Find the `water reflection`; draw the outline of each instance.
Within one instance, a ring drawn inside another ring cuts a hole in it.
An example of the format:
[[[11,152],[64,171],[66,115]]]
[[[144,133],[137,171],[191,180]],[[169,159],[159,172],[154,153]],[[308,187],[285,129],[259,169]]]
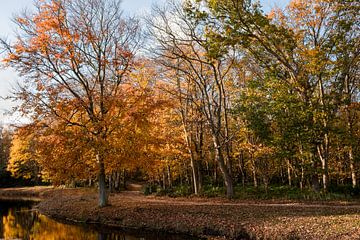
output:
[[[0,201],[0,239],[18,239],[41,240],[63,240],[67,239],[95,240],[157,240],[172,239],[174,240],[187,239],[179,236],[133,236],[127,235],[117,232],[98,232],[86,226],[79,226],[66,224],[55,221],[43,215],[39,214],[31,209],[32,202],[18,202]]]

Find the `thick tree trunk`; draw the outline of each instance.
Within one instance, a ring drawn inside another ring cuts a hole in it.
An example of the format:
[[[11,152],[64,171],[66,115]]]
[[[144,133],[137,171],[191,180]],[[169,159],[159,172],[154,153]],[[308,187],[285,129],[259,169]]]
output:
[[[229,199],[233,198],[234,196],[233,181],[228,168],[225,164],[224,157],[218,139],[217,140],[215,136],[214,138],[214,145],[216,153],[216,160],[223,175],[225,183],[226,189],[226,194]]]
[[[98,164],[99,164],[99,172],[98,176],[99,190],[99,207],[105,207],[108,203],[108,197],[106,191],[106,182],[105,167],[104,162],[102,158],[103,157],[99,155],[101,154],[97,154],[96,156]]]

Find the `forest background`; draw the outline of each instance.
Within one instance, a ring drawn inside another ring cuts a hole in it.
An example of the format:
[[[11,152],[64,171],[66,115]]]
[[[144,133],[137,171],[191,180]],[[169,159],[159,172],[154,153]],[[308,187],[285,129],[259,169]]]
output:
[[[152,14],[143,19],[123,15],[118,1],[94,0],[89,1],[75,0],[69,1],[51,0],[35,2],[34,12],[24,12],[13,18],[19,29],[13,42],[2,40],[4,66],[14,68],[23,78],[13,98],[21,103],[16,110],[31,120],[29,124],[1,131],[1,184],[13,184],[11,176],[38,184],[44,182],[56,185],[99,185],[99,206],[107,205],[106,188],[117,191],[128,178],[147,182],[144,193],[154,192],[176,195],[225,195],[229,198],[238,197],[250,191],[267,194],[276,188],[284,195],[290,194],[328,196],[330,192],[353,196],[359,194],[358,179],[360,150],[359,111],[359,4],[355,1],[335,0],[292,0],[284,10],[276,8],[265,14],[259,4],[248,0],[171,1],[164,5],[153,7]]]

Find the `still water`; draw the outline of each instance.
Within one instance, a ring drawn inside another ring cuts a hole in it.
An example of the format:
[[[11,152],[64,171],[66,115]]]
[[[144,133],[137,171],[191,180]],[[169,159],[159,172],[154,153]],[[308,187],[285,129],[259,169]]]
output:
[[[33,202],[27,201],[6,201],[0,200],[0,240],[16,240],[20,239],[33,240],[78,240],[142,240],[163,240],[167,239],[176,240],[182,240],[189,239],[189,237],[171,235],[141,234],[131,235],[108,229],[95,230],[89,226],[83,226],[61,223],[53,220],[32,210]]]

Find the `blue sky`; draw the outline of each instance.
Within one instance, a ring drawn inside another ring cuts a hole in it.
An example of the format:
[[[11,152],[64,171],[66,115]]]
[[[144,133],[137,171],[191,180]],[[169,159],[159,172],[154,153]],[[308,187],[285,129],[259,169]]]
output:
[[[19,12],[26,8],[31,8],[33,0],[1,0],[0,17],[0,37],[11,37],[15,25],[11,22],[11,18],[14,14]],[[124,12],[131,14],[140,14],[144,13],[150,9],[153,3],[158,3],[165,2],[165,0],[124,0],[122,1]],[[9,95],[13,86],[15,86],[19,78],[15,72],[10,70],[6,70],[0,69],[0,97],[5,97]],[[14,116],[13,117],[5,116],[4,113],[9,110],[14,104],[8,101],[3,100],[0,98],[0,124],[6,124],[10,122],[15,123],[21,119]],[[275,6],[284,7],[289,0],[261,0],[261,4],[264,6],[264,10],[267,11]]]

